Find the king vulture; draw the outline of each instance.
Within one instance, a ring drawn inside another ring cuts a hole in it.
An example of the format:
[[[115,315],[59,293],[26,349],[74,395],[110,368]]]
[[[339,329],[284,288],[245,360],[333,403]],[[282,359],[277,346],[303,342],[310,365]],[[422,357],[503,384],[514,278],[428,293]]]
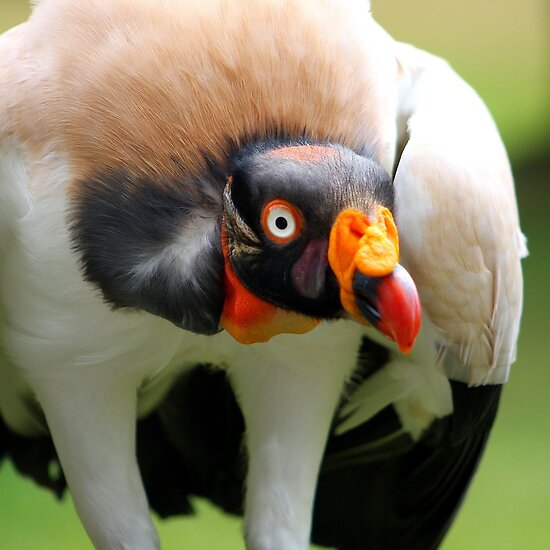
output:
[[[311,540],[341,548],[433,548],[441,541],[473,473],[495,415],[499,393],[514,360],[522,302],[521,257],[525,254],[508,160],[493,121],[479,98],[442,60],[395,41],[373,21],[367,0],[90,0],[40,0],[29,20],[0,37],[0,271],[2,356],[0,366],[1,449],[23,469],[60,491],[60,484],[18,462],[15,439],[51,436],[78,513],[95,547],[152,550],[160,544],[149,516],[149,504],[164,514],[184,512],[187,493],[204,494],[230,511],[243,511],[245,544],[252,550],[305,550]],[[241,461],[241,436],[245,444],[246,468]]]

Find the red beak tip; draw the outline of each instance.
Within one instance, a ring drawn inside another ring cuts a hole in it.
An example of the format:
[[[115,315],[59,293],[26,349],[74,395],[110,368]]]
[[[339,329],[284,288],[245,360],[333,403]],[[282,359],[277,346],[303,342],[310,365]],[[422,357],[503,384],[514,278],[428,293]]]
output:
[[[399,347],[402,353],[406,356],[410,354],[414,346],[414,343],[410,344],[398,344]]]
[[[414,327],[414,334],[405,336],[397,334],[385,323],[381,323],[375,326],[375,328],[384,334],[387,338],[395,343],[403,354],[406,356],[410,354],[414,347],[418,333],[420,329],[420,324]]]

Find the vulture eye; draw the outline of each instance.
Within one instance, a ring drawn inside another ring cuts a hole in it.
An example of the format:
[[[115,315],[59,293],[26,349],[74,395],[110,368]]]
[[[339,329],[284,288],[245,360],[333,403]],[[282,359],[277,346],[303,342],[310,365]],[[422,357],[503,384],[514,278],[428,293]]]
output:
[[[303,223],[301,214],[293,205],[282,200],[274,200],[267,204],[263,211],[261,222],[265,233],[272,241],[282,244],[290,241],[298,236],[301,232]]]

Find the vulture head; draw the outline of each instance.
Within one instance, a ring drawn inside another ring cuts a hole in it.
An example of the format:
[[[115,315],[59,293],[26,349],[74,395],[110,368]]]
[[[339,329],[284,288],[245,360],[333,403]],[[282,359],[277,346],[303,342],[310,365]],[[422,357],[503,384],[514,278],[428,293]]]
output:
[[[197,179],[154,177],[111,171],[80,182],[73,196],[73,235],[76,249],[80,252],[86,278],[98,285],[111,306],[140,308],[166,318],[182,328],[209,335],[225,328],[240,343],[265,342],[278,333],[306,333],[325,319],[352,318],[364,325],[371,325],[396,342],[404,353],[411,349],[420,326],[421,308],[414,282],[399,262],[398,234],[392,217],[393,189],[390,177],[376,162],[341,145],[308,141],[264,140],[246,145],[234,154],[226,167],[209,170],[209,174]]]
[[[316,326],[320,319],[332,319],[350,316],[361,323],[372,325],[394,340],[404,352],[410,351],[421,323],[419,300],[412,278],[398,263],[398,235],[390,210],[393,205],[393,192],[390,177],[377,163],[342,146],[323,144],[305,144],[277,145],[264,143],[245,148],[236,156],[224,192],[224,211],[222,236],[226,279],[226,291],[221,323],[236,339],[245,343],[264,341],[279,332],[305,332]]]

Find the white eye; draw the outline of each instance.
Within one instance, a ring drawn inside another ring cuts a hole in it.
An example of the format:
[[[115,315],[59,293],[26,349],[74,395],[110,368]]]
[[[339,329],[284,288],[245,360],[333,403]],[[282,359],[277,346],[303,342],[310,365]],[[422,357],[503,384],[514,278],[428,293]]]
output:
[[[293,206],[282,201],[273,201],[265,207],[262,219],[262,224],[267,236],[275,242],[284,243],[294,238],[300,233],[301,227],[301,217],[299,213]]]

